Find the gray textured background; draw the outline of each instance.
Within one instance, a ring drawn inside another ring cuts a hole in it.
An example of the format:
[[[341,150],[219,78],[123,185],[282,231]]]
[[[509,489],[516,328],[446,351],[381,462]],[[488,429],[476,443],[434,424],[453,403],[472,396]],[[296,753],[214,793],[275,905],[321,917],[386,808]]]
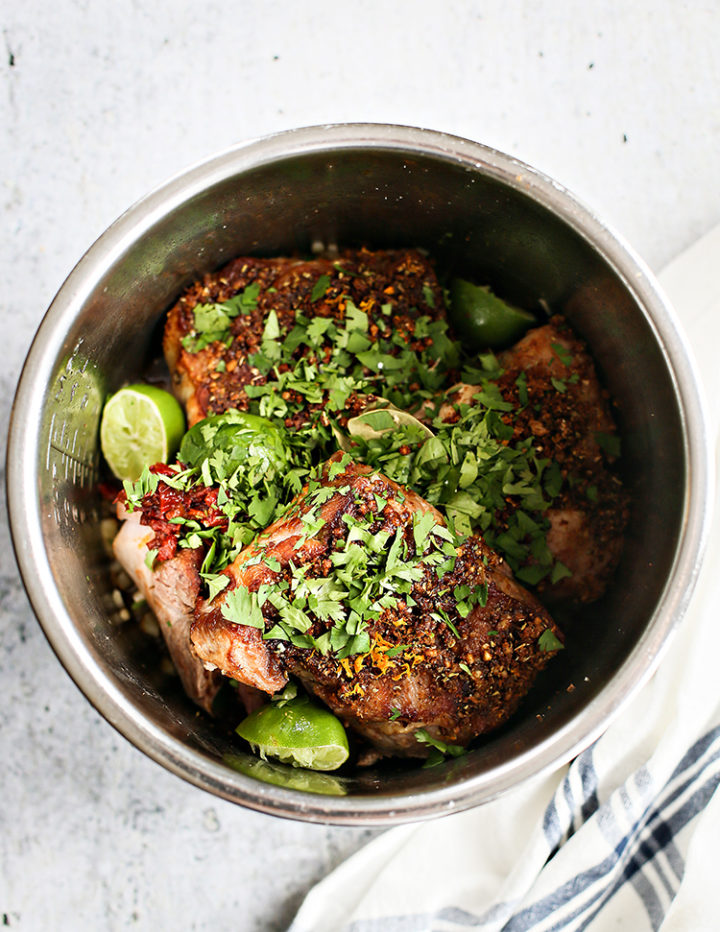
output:
[[[1,54],[0,145],[2,200],[0,296],[6,366],[0,367],[0,393],[4,423],[27,346],[52,296],[85,249],[130,203],[171,175],[237,141],[298,125],[338,121],[385,121],[427,126],[481,140],[533,164],[571,188],[624,236],[655,270],[720,220],[718,157],[720,150],[720,8],[714,3],[624,2],[439,2],[367,0],[240,2],[25,0],[3,5]],[[0,534],[0,924],[27,930],[159,929],[274,930],[283,929],[308,888],[373,832],[289,823],[244,811],[184,784],[138,753],[94,712],[58,664],[38,628],[18,580],[3,512]]]

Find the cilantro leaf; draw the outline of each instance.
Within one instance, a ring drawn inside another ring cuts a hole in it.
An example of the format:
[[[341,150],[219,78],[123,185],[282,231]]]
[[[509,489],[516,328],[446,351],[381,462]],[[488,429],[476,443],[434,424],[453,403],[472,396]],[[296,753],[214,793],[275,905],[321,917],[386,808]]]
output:
[[[316,317],[311,321],[306,330],[307,340],[313,346],[317,346],[321,342],[322,338],[330,329],[334,324],[331,318]]]
[[[224,618],[236,624],[244,625],[264,630],[265,622],[263,614],[259,606],[257,593],[251,593],[247,587],[240,585],[227,594],[221,606],[221,613]]]
[[[147,553],[145,557],[144,562],[145,566],[151,571],[153,570],[155,561],[158,553],[158,549],[148,549]]]
[[[185,350],[193,355],[213,342],[227,340],[230,336],[230,326],[233,319],[241,313],[248,313],[256,307],[260,288],[260,284],[256,282],[249,285],[241,292],[222,303],[198,303],[193,309],[194,332],[185,336],[181,341]]]
[[[555,342],[551,342],[550,345],[553,353],[565,367],[568,367],[571,363],[573,359],[572,353],[563,345]]]
[[[425,284],[423,286],[423,297],[427,305],[431,308],[435,309],[435,301],[434,294],[432,290],[429,285]]]
[[[230,577],[226,574],[205,574],[204,579],[208,586],[208,601],[213,601],[216,596],[227,587],[230,581]]]
[[[564,578],[572,577],[572,571],[559,560],[555,562],[550,575],[550,581],[553,585]]]
[[[550,628],[544,630],[538,639],[538,648],[544,652],[550,652],[562,649],[565,647]]]
[[[324,296],[326,293],[331,280],[327,274],[322,274],[315,283],[311,292],[310,301],[314,303]]]
[[[416,550],[418,554],[424,553],[426,543],[431,531],[436,523],[436,520],[432,512],[426,512],[419,516],[415,516],[413,524],[413,533]]]
[[[280,327],[276,311],[271,309],[266,319],[262,337],[262,342],[273,340],[277,340],[280,336]]]
[[[468,753],[464,747],[456,745],[448,744],[439,739],[434,737],[424,728],[419,728],[414,733],[414,737],[419,743],[428,745],[440,754],[439,760],[430,758],[425,766],[433,766],[441,762],[446,757],[458,757]]]
[[[597,431],[595,434],[595,438],[598,444],[605,453],[609,456],[615,458],[619,457],[621,452],[621,445],[620,438],[615,434]]]

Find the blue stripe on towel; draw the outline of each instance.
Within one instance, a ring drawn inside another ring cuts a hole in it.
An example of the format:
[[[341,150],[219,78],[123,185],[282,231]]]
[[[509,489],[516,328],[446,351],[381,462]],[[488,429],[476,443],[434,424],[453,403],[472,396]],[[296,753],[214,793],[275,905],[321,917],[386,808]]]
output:
[[[716,726],[696,741],[688,750],[678,764],[675,770],[671,776],[669,782],[675,779],[683,772],[704,755],[712,744],[720,737],[720,726]]]
[[[599,809],[599,801],[597,795],[598,778],[593,759],[594,746],[591,746],[576,759],[577,766],[581,781],[583,793],[582,795],[581,816],[584,823]]]
[[[566,775],[562,784],[562,790],[565,800],[567,806],[568,814],[566,833],[568,839],[574,832],[574,823],[575,801],[570,783],[571,769]]]
[[[550,852],[556,850],[559,845],[563,832],[554,798],[553,798],[546,808],[543,818],[543,830],[548,847]]]
[[[593,755],[594,746],[590,746],[572,763],[560,787],[546,808],[543,819],[543,830],[548,846],[548,861],[552,859],[560,848],[599,807],[597,792],[598,779],[594,764]],[[577,772],[581,790],[580,799],[576,800],[572,790],[571,779]],[[562,823],[557,804],[561,792],[566,803],[566,815]]]

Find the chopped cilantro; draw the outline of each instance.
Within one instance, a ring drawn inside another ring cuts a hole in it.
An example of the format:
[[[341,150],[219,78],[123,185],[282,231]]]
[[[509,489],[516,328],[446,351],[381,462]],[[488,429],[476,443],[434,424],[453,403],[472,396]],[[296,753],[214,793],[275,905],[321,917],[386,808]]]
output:
[[[572,353],[563,345],[552,341],[550,345],[553,353],[565,367],[569,367],[573,359]]]
[[[423,297],[427,305],[431,308],[435,309],[435,301],[434,294],[430,286],[426,284],[423,287]]]
[[[416,515],[414,519],[413,533],[416,551],[419,554],[424,553],[426,544],[431,531],[437,522],[435,516],[430,512],[425,512],[420,515]]]
[[[310,301],[314,303],[324,296],[326,293],[331,280],[327,274],[322,274],[315,283],[311,292]]]
[[[357,331],[361,333],[367,333],[369,326],[368,318],[366,313],[358,308],[356,306],[352,300],[347,298],[345,312],[346,328],[348,332],[353,331]]]
[[[256,282],[249,285],[241,292],[223,303],[197,304],[193,309],[194,326],[193,332],[182,339],[183,349],[192,354],[197,353],[213,342],[226,340],[230,335],[230,327],[232,320],[240,314],[248,313],[256,307],[259,295],[260,284]]]
[[[221,612],[222,616],[233,623],[261,629],[265,627],[264,617],[258,603],[257,593],[251,593],[247,587],[239,585],[226,595],[221,605]]]
[[[522,406],[526,406],[528,403],[527,378],[525,371],[523,369],[517,377],[515,381],[518,391],[518,398]]]
[[[315,317],[306,328],[306,337],[308,342],[313,346],[319,345],[323,337],[330,329],[334,324],[331,318]]]
[[[267,316],[262,336],[262,341],[277,340],[280,336],[280,328],[276,311],[272,309]]]
[[[155,561],[158,553],[158,549],[149,549],[145,557],[144,563],[147,568],[152,571],[153,570]]]
[[[438,753],[430,756],[424,766],[428,767],[440,764],[447,757],[458,757],[467,753],[465,748],[457,745],[448,744],[430,735],[426,729],[421,728],[414,731],[414,736],[419,743],[428,745]]]
[[[543,631],[538,640],[538,648],[544,652],[549,652],[559,650],[563,648],[563,644],[550,628]]]
[[[570,577],[573,575],[570,569],[561,562],[558,559],[553,566],[550,575],[550,581],[553,585],[564,578]]]
[[[230,577],[225,574],[210,574],[203,577],[208,586],[208,600],[211,601],[222,591],[226,588],[230,581]]]
[[[615,458],[620,456],[621,448],[620,438],[617,435],[599,431],[595,433],[595,438],[598,444],[605,453],[609,456]]]
[[[376,646],[373,624],[390,608],[414,609],[415,583],[431,574],[439,589],[454,569],[462,537],[481,532],[489,546],[501,553],[519,578],[531,585],[547,578],[553,584],[571,572],[547,550],[547,511],[570,484],[558,464],[538,455],[532,437],[519,442],[514,435],[512,410],[530,404],[525,372],[515,379],[516,399],[497,383],[504,372],[492,352],[470,358],[450,336],[445,322],[417,312],[409,333],[396,325],[392,301],[373,308],[352,273],[337,262],[332,282],[338,309],[331,318],[297,312],[288,331],[275,309],[265,310],[261,341],[248,361],[261,375],[245,388],[248,413],[234,412],[234,422],[202,422],[187,433],[180,459],[185,468],[166,478],[147,472],[125,488],[130,511],[162,482],[184,491],[217,489],[217,524],[211,527],[183,517],[178,520],[180,547],[205,548],[201,572],[210,600],[223,593],[223,615],[231,621],[264,629],[264,636],[343,659],[372,651],[394,661],[408,645]],[[327,537],[322,507],[336,495],[346,495],[349,512],[342,515],[344,538],[333,541],[322,578],[306,578],[305,570],[258,553],[253,558],[281,577],[252,592],[241,586],[226,592],[230,577],[222,571],[259,532],[281,516],[299,518],[303,529],[297,547],[316,536]],[[419,493],[444,516],[440,523],[432,511],[415,515],[411,527],[377,530],[387,515],[388,497],[371,491],[362,501],[340,477],[354,459]],[[193,313],[194,329],[183,341],[186,351],[197,352],[214,341],[231,345],[234,317],[256,311],[261,285],[255,282],[225,302],[196,305]],[[446,603],[433,617],[457,636],[461,620],[487,601],[487,585],[460,586],[446,584]],[[459,404],[451,393],[443,398],[454,407],[453,419],[439,420],[443,394],[460,378],[475,389],[472,403]],[[579,377],[556,366],[553,386],[563,394]],[[311,305],[328,294],[332,277],[324,274],[312,285]],[[611,457],[620,454],[617,436],[597,434],[598,443]],[[573,357],[561,344],[552,344],[554,356],[567,368]],[[427,307],[436,309],[435,291],[425,283],[422,296]],[[322,471],[318,467],[339,445],[346,452]],[[539,639],[540,650],[556,650],[561,644],[545,647],[555,636],[548,629]],[[302,510],[291,502],[307,482],[309,491]],[[346,427],[351,419],[372,428],[357,436]],[[254,418],[263,424],[255,431],[244,431],[242,418]],[[366,396],[368,410],[358,415],[357,400]],[[598,488],[588,485],[585,495],[595,502]],[[215,371],[226,372],[225,358],[219,359]],[[532,405],[541,404],[533,381]],[[453,754],[429,740],[435,752]]]
[[[392,659],[402,654],[406,650],[411,646],[404,643],[391,648],[386,651],[386,656]]]
[[[340,262],[333,263],[333,267],[336,271],[342,275],[346,275],[355,278],[360,277],[357,273],[346,268],[342,266]]]
[[[155,474],[150,472],[149,468],[146,466],[137,480],[134,482],[127,480],[123,480],[123,486],[126,496],[126,506],[131,513],[135,508],[140,507],[143,497],[147,494],[153,493],[156,489],[160,478]]]
[[[532,564],[518,568],[515,575],[519,579],[523,582],[530,585],[537,585],[544,577],[548,575],[549,567],[537,564]]]

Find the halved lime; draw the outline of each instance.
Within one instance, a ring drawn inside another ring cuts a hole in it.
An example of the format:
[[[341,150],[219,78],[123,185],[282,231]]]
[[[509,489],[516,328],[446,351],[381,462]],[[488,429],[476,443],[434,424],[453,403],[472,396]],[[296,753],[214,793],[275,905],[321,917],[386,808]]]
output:
[[[270,784],[304,792],[324,795],[341,796],[347,795],[347,789],[344,782],[345,778],[298,767],[291,767],[279,762],[265,760],[246,754],[226,754],[223,758],[224,762],[241,773]]]
[[[533,315],[527,311],[509,304],[494,295],[488,287],[475,285],[465,280],[457,278],[452,281],[450,289],[450,319],[456,332],[468,349],[472,351],[484,348],[501,348],[515,342],[531,327],[538,322]]]
[[[181,406],[171,394],[155,386],[136,384],[120,390],[106,402],[103,412],[100,431],[101,450],[112,472],[118,479],[134,481],[139,477],[145,467],[160,462],[166,463],[177,450],[185,429],[185,421]]]
[[[305,695],[282,703],[270,703],[254,712],[241,722],[236,731],[264,759],[271,757],[294,766],[323,771],[335,770],[347,760],[349,753],[347,737],[341,722],[328,710],[313,703]]]

